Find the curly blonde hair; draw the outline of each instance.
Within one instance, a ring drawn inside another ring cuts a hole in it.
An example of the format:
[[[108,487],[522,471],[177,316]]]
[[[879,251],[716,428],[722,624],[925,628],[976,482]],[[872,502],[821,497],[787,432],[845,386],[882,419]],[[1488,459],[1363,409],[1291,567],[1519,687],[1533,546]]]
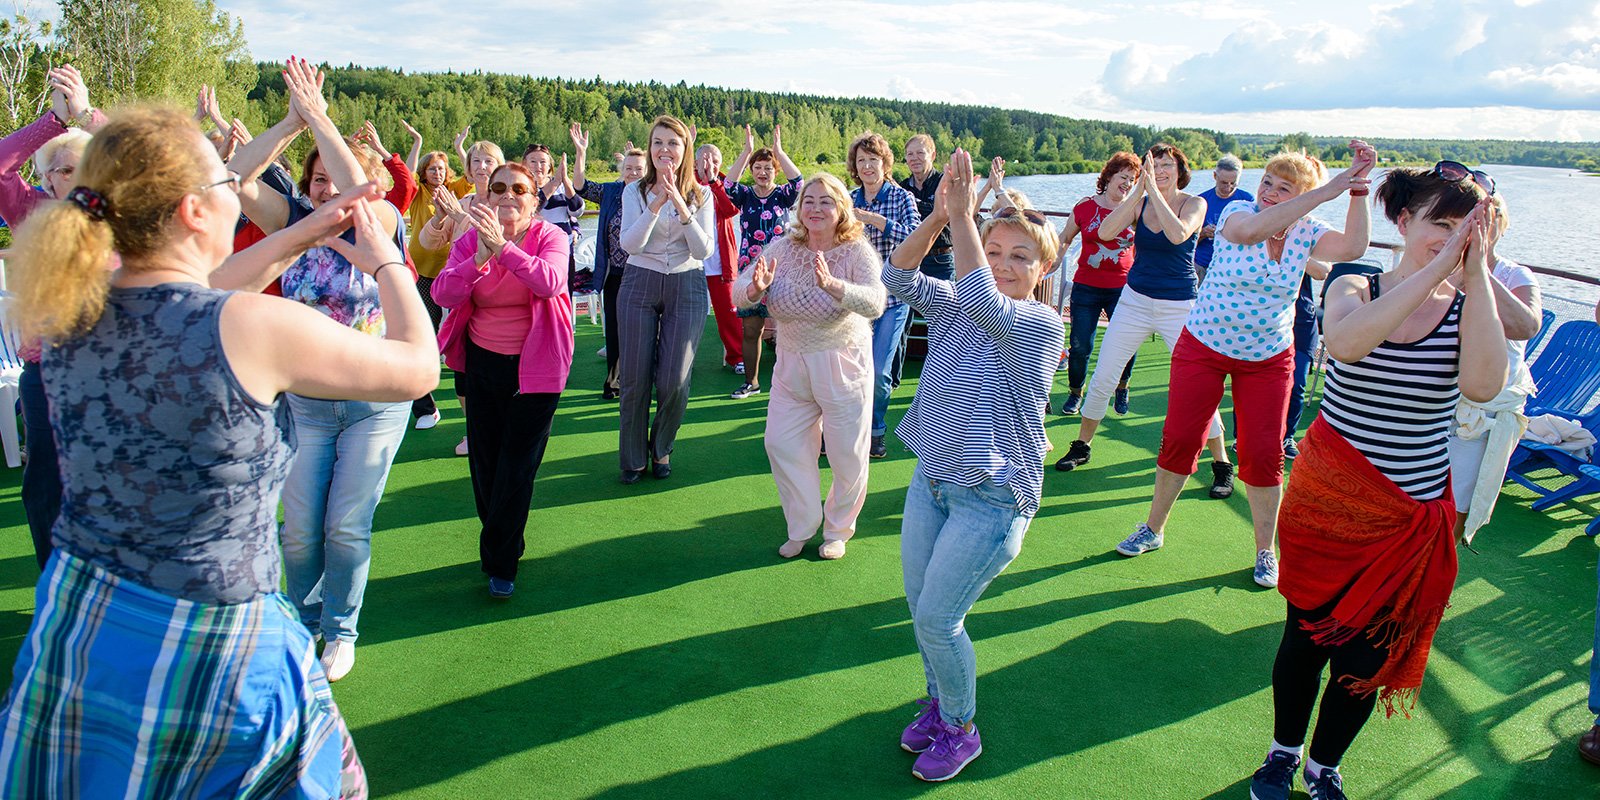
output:
[[[865,233],[864,225],[855,216],[850,191],[841,180],[829,173],[817,173],[804,182],[797,196],[792,219],[786,234],[791,241],[803,245],[808,241],[808,230],[799,220],[800,206],[807,191],[819,184],[828,196],[834,200],[839,218],[835,228],[835,242],[841,243],[862,237]]]
[[[1287,151],[1276,154],[1265,164],[1265,172],[1290,181],[1303,193],[1322,185],[1327,179],[1327,169],[1321,161],[1302,149],[1297,151]]]

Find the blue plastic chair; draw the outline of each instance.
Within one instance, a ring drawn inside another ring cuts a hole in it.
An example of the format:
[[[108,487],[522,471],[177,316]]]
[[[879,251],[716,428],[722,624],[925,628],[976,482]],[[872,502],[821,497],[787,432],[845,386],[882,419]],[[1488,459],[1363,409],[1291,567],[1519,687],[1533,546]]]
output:
[[[1543,511],[1580,496],[1600,491],[1600,477],[1592,457],[1588,460],[1579,459],[1570,452],[1549,444],[1523,440],[1513,453],[1508,466],[1507,478],[1541,496],[1531,505],[1534,511]],[[1572,481],[1556,489],[1550,489],[1540,485],[1528,474],[1543,469],[1554,469]],[[1600,406],[1580,418],[1566,415],[1600,438]]]
[[[1523,352],[1528,356],[1532,356],[1552,328],[1557,317],[1556,313],[1545,308],[1541,315],[1542,321],[1541,326],[1536,334],[1526,342]]]
[[[1556,328],[1550,342],[1528,366],[1536,388],[1536,394],[1528,402],[1526,416],[1535,416],[1545,413],[1555,413],[1572,418],[1579,416],[1600,388],[1600,325],[1588,320],[1568,321]]]
[[[1581,466],[1580,471],[1586,484],[1587,491],[1583,493],[1600,492],[1600,466],[1590,464]],[[1585,531],[1588,536],[1593,537],[1600,533],[1600,514],[1590,522]]]

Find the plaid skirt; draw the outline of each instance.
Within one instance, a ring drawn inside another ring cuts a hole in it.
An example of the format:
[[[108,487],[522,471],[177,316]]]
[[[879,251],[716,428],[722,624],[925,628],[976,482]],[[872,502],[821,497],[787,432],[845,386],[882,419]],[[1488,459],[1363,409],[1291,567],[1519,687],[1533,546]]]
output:
[[[283,595],[275,594],[237,605],[212,605],[174,598],[120,578],[57,548],[37,586],[35,616],[15,666],[12,684],[0,709],[0,797],[191,798],[365,798],[365,776],[317,658],[313,640]]]

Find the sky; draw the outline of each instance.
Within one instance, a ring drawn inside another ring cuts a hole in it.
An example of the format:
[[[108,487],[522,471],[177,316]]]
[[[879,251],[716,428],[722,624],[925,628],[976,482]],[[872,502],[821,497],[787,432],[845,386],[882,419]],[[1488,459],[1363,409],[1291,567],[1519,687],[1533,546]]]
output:
[[[898,0],[698,0],[694,4],[582,0],[449,0],[220,0],[218,6],[242,19],[253,57],[277,61],[293,53],[318,61],[404,68],[410,71],[473,70],[628,81],[654,80],[764,90],[973,103],[1159,126],[1195,126],[1237,133],[1309,133],[1342,136],[1600,140],[1600,0],[1410,0],[1370,3],[1359,0],[1187,0],[1152,3],[1004,0],[902,2]]]

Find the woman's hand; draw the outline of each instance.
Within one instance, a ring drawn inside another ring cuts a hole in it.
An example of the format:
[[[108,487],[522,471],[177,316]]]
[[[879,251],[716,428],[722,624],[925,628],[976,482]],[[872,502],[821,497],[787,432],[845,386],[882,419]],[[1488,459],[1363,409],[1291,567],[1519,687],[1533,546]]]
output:
[[[751,267],[751,280],[750,287],[747,291],[747,299],[753,303],[759,301],[760,297],[770,288],[774,277],[774,269],[772,263],[766,256],[761,256]]]
[[[470,133],[470,124],[468,124],[454,137],[453,144],[453,149],[461,150]],[[463,170],[467,165],[463,164]]]
[[[366,120],[356,135],[357,140],[367,142],[382,159],[387,160],[391,155],[389,151],[384,148],[372,120]]]
[[[85,114],[91,109],[87,88],[79,71],[68,64],[50,70],[47,74],[47,82],[50,89],[52,111],[60,123],[65,126],[76,121],[81,123]]]
[[[1487,203],[1486,199],[1481,202],[1459,223],[1450,237],[1445,243],[1437,255],[1424,267],[1424,271],[1432,271],[1435,282],[1445,280],[1453,276],[1463,265],[1463,258],[1474,227],[1484,215],[1484,208]]]
[[[951,218],[965,217],[970,218],[973,213],[975,204],[973,192],[974,175],[971,156],[965,149],[957,148],[952,154],[946,166],[939,193],[944,196],[944,202],[947,214]]]
[[[310,214],[288,229],[301,235],[302,248],[314,246],[342,233],[356,221],[355,208],[367,202],[375,202],[383,197],[383,191],[377,183],[369,182],[356,187],[348,192],[342,192],[320,205]]]
[[[423,140],[423,136],[405,119],[400,119],[399,122],[403,129],[412,137],[414,141],[419,143]]]
[[[1486,204],[1480,204],[1479,210],[1483,211],[1469,224],[1464,222],[1462,227],[1466,229],[1466,245],[1463,262],[1464,274],[1464,284],[1487,280],[1490,274],[1490,263],[1488,259],[1489,246],[1489,228],[1494,207]]]
[[[581,129],[581,125],[577,122],[573,122],[569,128],[569,135],[574,145],[578,160],[583,160],[587,152],[589,145],[589,135]]]
[[[1159,190],[1155,179],[1153,158],[1147,153],[1142,162],[1139,177],[1135,184],[1135,191],[1139,193],[1159,194]]]
[[[744,155],[752,154],[755,149],[755,139],[752,126],[750,124],[746,124],[744,129],[745,137],[743,152]]]
[[[813,254],[813,265],[817,286],[836,300],[842,299],[845,287],[843,282],[832,275],[823,253],[818,252]]]
[[[349,207],[349,219],[353,224],[356,242],[352,244],[336,237],[325,240],[323,244],[337,252],[364,273],[375,277],[384,265],[397,263],[404,264],[404,257],[384,229],[383,225],[374,211],[366,192],[376,192],[376,187],[369,183],[359,188],[362,196]],[[337,201],[331,201],[324,206],[334,206]],[[315,213],[306,220],[314,218]]]
[[[772,136],[772,148],[775,153],[780,153],[784,151],[781,143],[781,124],[775,124]]]
[[[445,186],[441,185],[433,188],[432,195],[435,206],[435,219],[441,219],[446,217],[458,219],[465,215],[465,211],[454,193]]]
[[[304,120],[309,123],[313,120],[327,119],[328,103],[322,92],[325,77],[320,70],[300,58],[291,56],[287,62],[283,74],[291,108]]]
[[[991,168],[987,177],[987,184],[991,192],[997,193],[1003,190],[1003,182],[1005,175],[1005,159],[999,156],[995,156],[991,162]]]
[[[507,242],[504,234],[503,227],[499,221],[497,213],[486,205],[475,205],[468,216],[468,220],[478,232],[480,245],[486,247],[491,255],[497,255]]]

